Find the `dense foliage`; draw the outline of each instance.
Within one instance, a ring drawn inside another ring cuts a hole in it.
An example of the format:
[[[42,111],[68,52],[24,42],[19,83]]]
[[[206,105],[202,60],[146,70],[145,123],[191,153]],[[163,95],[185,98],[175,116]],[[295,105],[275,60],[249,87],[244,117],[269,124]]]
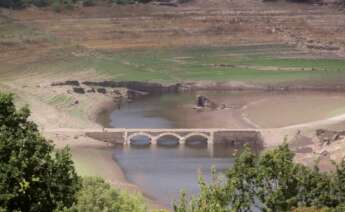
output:
[[[289,149],[287,145],[283,145],[276,149],[268,151],[260,155],[252,154],[249,149],[244,150],[236,160],[234,166],[227,172],[227,179],[225,183],[221,183],[216,178],[212,184],[208,185],[201,180],[201,193],[189,203],[183,194],[178,205],[175,205],[175,212],[184,212],[191,211],[195,212],[208,211],[250,211],[255,207],[262,211],[290,211],[295,208],[304,207],[309,208],[311,212],[315,208],[323,208],[328,211],[333,210],[341,211],[344,209],[345,195],[345,163],[344,161],[338,165],[335,172],[329,173],[322,173],[317,168],[311,169],[299,164],[293,162],[294,155]]]
[[[141,212],[148,211],[143,199],[140,195],[131,194],[113,189],[110,185],[100,178],[86,178],[82,179],[76,174],[68,147],[62,150],[55,150],[52,144],[41,136],[37,128],[36,124],[28,120],[30,113],[26,106],[18,111],[13,102],[13,96],[9,94],[0,94],[0,211],[63,211],[67,212],[102,211]]]
[[[133,194],[129,194],[125,192],[117,190],[113,188],[101,178],[89,177],[82,179],[82,188],[77,194],[77,202],[70,208],[62,210],[68,212],[84,212],[105,211],[138,212],[142,212],[147,211],[147,209],[143,199],[141,196]]]
[[[69,150],[66,148],[60,151],[54,151],[53,145],[41,136],[35,124],[28,120],[30,113],[26,107],[16,111],[12,95],[0,93],[0,207],[4,208],[8,211],[50,211],[61,205],[66,206],[71,206],[75,200],[75,195],[80,187],[80,180],[75,171]]]

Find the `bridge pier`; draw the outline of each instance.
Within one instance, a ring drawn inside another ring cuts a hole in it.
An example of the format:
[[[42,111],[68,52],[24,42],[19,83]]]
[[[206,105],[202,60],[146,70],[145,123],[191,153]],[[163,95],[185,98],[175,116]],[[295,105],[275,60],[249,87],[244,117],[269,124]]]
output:
[[[210,144],[213,144],[214,142],[214,131],[212,131],[211,130],[210,135],[207,141],[209,145]]]
[[[157,137],[151,137],[150,140],[151,145],[155,145],[156,146],[158,142],[157,139]]]
[[[211,143],[212,142],[208,142],[207,145],[207,150],[211,158],[215,157],[214,156],[214,146],[213,142]]]
[[[180,138],[179,143],[179,145],[185,145],[186,141],[186,139],[187,138],[184,137]]]
[[[131,142],[129,141],[128,140],[128,133],[129,132],[125,131],[123,133],[123,137],[124,143],[123,141],[124,145],[127,145]]]

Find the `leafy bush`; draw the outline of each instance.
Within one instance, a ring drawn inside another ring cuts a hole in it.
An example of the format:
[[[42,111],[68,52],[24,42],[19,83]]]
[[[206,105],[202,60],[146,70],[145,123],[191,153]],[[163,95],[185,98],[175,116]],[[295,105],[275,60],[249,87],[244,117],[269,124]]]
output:
[[[52,8],[55,12],[60,12],[66,9],[73,9],[74,7],[75,1],[71,0],[53,0],[51,4]]]
[[[112,0],[112,3],[119,4],[120,5],[133,4],[137,2],[136,0]]]
[[[147,208],[142,197],[138,195],[131,194],[121,191],[113,189],[112,187],[101,178],[93,177],[87,177],[82,179],[82,189],[78,192],[77,197],[78,195],[77,202],[70,208],[66,208],[62,211],[69,212],[86,212],[101,211],[105,211],[138,212],[143,212],[147,211]]]
[[[45,7],[49,5],[50,3],[50,1],[48,0],[33,0],[29,3],[32,4],[38,7]]]
[[[61,12],[63,9],[63,5],[60,0],[53,0],[51,5],[52,9],[56,12]]]
[[[324,208],[328,211],[343,211],[345,199],[345,161],[336,166],[336,172],[328,173],[322,173],[317,168],[311,169],[299,164],[295,164],[293,161],[294,154],[290,151],[287,145],[282,145],[276,149],[268,151],[258,156],[245,149],[236,160],[234,166],[228,171],[225,185],[220,183],[215,180],[211,185],[207,185],[201,180],[201,193],[189,203],[183,194],[180,201],[174,208],[176,212],[184,212],[191,211],[195,212],[204,211],[250,211],[254,208],[258,208],[261,211],[290,211],[295,208],[302,207],[311,208]]]
[[[178,0],[178,3],[182,4],[187,3],[193,1],[191,0]]]
[[[10,8],[15,9],[17,9],[25,7],[25,1],[23,0],[0,0],[0,7]]]
[[[95,5],[95,1],[93,0],[82,0],[82,4],[84,7],[88,7],[93,6]]]
[[[36,124],[28,120],[30,113],[26,107],[16,111],[12,95],[0,93],[0,211],[62,211],[69,212],[100,211],[143,212],[148,210],[142,197],[138,195],[128,193],[114,189],[101,178],[87,178],[81,179],[77,176],[68,147],[62,150],[55,150],[52,144],[41,136],[37,128]]]
[[[87,7],[96,5],[95,4],[95,0],[0,0],[0,7],[10,8],[17,9],[23,8],[27,6],[34,5],[38,7],[42,7],[51,6],[55,12],[60,12],[65,9],[72,9],[76,3],[81,2],[83,6]],[[113,3],[121,5],[133,4],[138,3],[147,3],[153,1],[151,0],[110,0],[111,3]],[[178,0],[181,2],[190,1],[188,0]]]
[[[153,0],[111,0],[111,2],[117,4],[121,5],[125,5],[139,3],[145,3],[143,4],[151,2]]]
[[[36,124],[28,120],[30,112],[27,106],[17,111],[14,104],[12,95],[0,93],[0,208],[3,208],[7,211],[51,211],[61,205],[69,207],[76,201],[75,195],[80,187],[80,180],[75,171],[68,147],[60,151],[54,149],[53,145],[42,137],[37,128]]]

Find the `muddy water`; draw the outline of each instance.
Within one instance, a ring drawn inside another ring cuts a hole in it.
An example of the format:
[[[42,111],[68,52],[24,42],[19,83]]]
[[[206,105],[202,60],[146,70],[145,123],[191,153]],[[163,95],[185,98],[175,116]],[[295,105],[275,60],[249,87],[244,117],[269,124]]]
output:
[[[112,127],[137,128],[169,128],[171,127],[180,128],[272,128],[281,127],[315,121],[327,118],[345,113],[345,94],[336,92],[243,92],[202,92],[185,94],[156,96],[143,98],[132,103],[122,105],[122,109],[113,111],[110,116],[111,120],[110,124]],[[201,112],[193,109],[195,99],[198,94],[206,95],[212,100],[220,105],[224,104],[227,108],[223,110],[206,110]]]
[[[115,149],[113,157],[124,171],[128,179],[143,189],[148,196],[166,206],[171,207],[172,201],[179,199],[179,194],[182,189],[190,194],[195,194],[199,192],[198,179],[199,176],[204,176],[206,181],[210,182],[211,176],[211,170],[214,165],[219,173],[224,173],[224,171],[232,165],[233,161],[232,155],[234,149],[220,149],[216,150],[220,156],[212,156],[207,148],[193,147],[187,147],[181,146],[173,148],[160,147],[156,146],[150,146],[152,147],[142,148],[128,147]]]
[[[122,106],[120,110],[116,110],[111,113],[111,126],[122,128],[233,128],[279,127],[318,120],[337,115],[345,111],[345,96],[341,93],[318,93],[314,92],[284,93],[238,92],[201,92],[200,94],[206,95],[217,103],[226,105],[228,109],[198,112],[193,109],[196,94],[169,95],[148,97]],[[171,201],[178,198],[179,190],[184,189],[192,193],[197,193],[199,188],[197,183],[198,173],[202,173],[208,181],[211,177],[211,166],[215,166],[220,173],[232,166],[234,149],[228,147],[214,148],[212,155],[206,146],[185,147],[181,146],[169,147],[149,146],[145,148],[139,148],[132,146],[123,147],[115,149],[113,156],[114,160],[121,166],[129,180],[138,185],[150,196],[167,206],[171,206]],[[145,144],[147,138],[135,138]]]

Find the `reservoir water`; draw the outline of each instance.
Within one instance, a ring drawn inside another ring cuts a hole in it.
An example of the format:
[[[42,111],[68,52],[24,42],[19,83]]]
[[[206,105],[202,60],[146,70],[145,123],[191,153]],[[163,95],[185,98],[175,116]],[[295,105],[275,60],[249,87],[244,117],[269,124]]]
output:
[[[226,105],[226,110],[208,110],[200,112],[193,109],[196,94],[169,95],[144,97],[131,103],[124,103],[121,108],[112,111],[108,125],[115,128],[259,128],[280,127],[319,120],[335,116],[345,110],[345,97],[340,93],[302,92],[277,93],[271,92],[201,92],[200,94],[206,95],[217,103]],[[230,146],[214,146],[212,155],[206,145],[187,146],[183,145],[165,147],[154,145],[143,145],[116,147],[113,154],[113,159],[120,165],[128,179],[142,188],[147,195],[165,205],[169,207],[174,199],[178,199],[181,188],[189,193],[195,194],[199,191],[198,177],[201,173],[208,182],[211,178],[211,167],[215,166],[220,174],[232,166],[234,153],[238,150]],[[148,138],[142,137],[134,138],[138,144],[145,144]],[[202,144],[202,138],[195,137],[195,144]],[[173,142],[174,138],[169,138],[167,142]]]
[[[147,148],[132,148],[115,149],[114,154],[114,158],[125,172],[126,175],[131,182],[133,182],[143,189],[148,196],[158,201],[168,207],[170,207],[173,200],[177,200],[182,189],[190,193],[194,194],[199,193],[198,178],[201,174],[209,182],[211,178],[211,169],[214,165],[218,172],[222,172],[229,168],[233,162],[231,151],[219,157],[212,157],[207,150],[207,148],[195,148],[187,147],[165,148],[154,146]]]

